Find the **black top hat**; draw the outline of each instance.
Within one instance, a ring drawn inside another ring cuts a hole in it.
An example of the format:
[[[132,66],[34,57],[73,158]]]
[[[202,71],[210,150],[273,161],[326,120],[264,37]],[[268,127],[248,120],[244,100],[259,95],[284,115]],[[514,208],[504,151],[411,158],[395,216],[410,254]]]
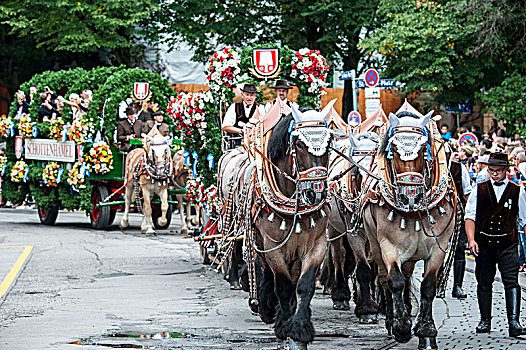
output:
[[[164,117],[164,112],[161,110],[159,110],[155,112],[151,115],[154,116],[159,115],[163,115]]]
[[[278,89],[292,89],[292,88],[287,81],[288,80],[277,80],[274,87],[271,88]]]
[[[479,163],[486,164],[489,166],[510,166],[511,164],[509,163],[508,156],[507,154],[499,152],[495,153],[491,153],[487,162],[481,162]]]
[[[244,84],[244,86],[241,90],[241,91],[246,92],[257,93],[258,91],[255,84],[250,84],[246,83],[248,84]]]

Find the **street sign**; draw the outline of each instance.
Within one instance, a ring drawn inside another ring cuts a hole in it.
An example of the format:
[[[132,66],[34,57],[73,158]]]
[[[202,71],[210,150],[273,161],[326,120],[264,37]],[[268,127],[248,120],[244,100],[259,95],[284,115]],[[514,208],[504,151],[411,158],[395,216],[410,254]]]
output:
[[[341,73],[340,78],[341,80],[345,80],[352,79],[352,71],[344,71],[342,72]]]
[[[378,109],[379,108],[366,108],[365,112],[366,114],[366,119],[367,119],[374,115]]]
[[[377,87],[371,88],[366,88],[365,91],[365,98],[380,98],[380,89],[377,85]]]
[[[378,72],[374,69],[369,69],[365,72],[365,76],[364,80],[366,85],[370,87],[375,87],[379,82],[379,76]]]
[[[471,143],[472,146],[475,146],[477,141],[477,136],[472,133],[468,132],[463,134],[459,137],[458,143],[459,147],[462,147],[464,143]]]
[[[449,113],[457,113],[459,112],[465,114],[470,114],[471,110],[469,106],[469,99],[464,103],[456,104],[448,104],[450,103],[445,104],[445,111]]]
[[[383,88],[392,88],[396,87],[397,81],[393,79],[380,79],[378,85],[377,83],[376,87]],[[360,89],[366,88],[367,86],[363,80],[357,80],[356,83],[356,87]]]
[[[352,111],[349,113],[348,120],[348,124],[351,126],[355,126],[360,124],[361,122],[361,116],[359,112],[357,111]]]
[[[376,98],[372,98],[374,99],[365,99],[365,105],[366,109],[373,109],[375,110],[379,108],[381,103],[380,99]]]

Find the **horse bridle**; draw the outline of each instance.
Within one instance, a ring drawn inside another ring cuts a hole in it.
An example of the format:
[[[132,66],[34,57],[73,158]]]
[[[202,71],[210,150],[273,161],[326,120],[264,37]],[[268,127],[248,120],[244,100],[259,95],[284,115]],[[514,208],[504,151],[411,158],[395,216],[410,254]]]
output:
[[[172,177],[172,163],[173,161],[171,156],[170,158],[170,147],[168,146],[165,152],[168,154],[169,161],[166,165],[164,169],[163,173],[159,174],[155,167],[152,158],[152,151],[151,147],[154,146],[164,145],[164,144],[168,145],[167,141],[160,142],[155,144],[151,139],[145,143],[147,145],[147,149],[145,149],[146,157],[145,165],[144,167],[147,174],[152,180],[164,180]]]

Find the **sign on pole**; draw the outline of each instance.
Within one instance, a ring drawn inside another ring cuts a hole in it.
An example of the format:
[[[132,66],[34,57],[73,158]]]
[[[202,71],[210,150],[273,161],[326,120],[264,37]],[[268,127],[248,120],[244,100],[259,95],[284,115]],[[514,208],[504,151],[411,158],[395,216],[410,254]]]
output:
[[[380,98],[380,87],[377,86],[373,88],[366,88],[365,91],[365,98]]]
[[[368,69],[365,73],[365,79],[364,77],[365,84],[369,87],[375,87],[379,82],[379,76],[378,72],[374,69]]]
[[[467,132],[466,132],[459,137],[458,143],[459,147],[462,147],[464,143],[471,143],[472,146],[475,146],[477,141],[477,137],[473,133]]]
[[[361,116],[359,112],[357,111],[352,111],[349,113],[348,120],[348,124],[351,126],[356,126],[360,124],[361,122]]]

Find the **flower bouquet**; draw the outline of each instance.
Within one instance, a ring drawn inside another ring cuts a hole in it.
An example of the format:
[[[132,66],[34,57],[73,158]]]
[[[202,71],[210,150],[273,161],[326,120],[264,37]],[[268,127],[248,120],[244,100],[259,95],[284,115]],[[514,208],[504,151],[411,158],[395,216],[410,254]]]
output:
[[[208,84],[213,93],[219,93],[221,96],[221,100],[225,100],[225,92],[227,91],[239,80],[241,71],[239,67],[241,60],[239,53],[233,49],[228,47],[216,52],[209,60],[209,65],[208,69],[205,73],[207,76]]]
[[[296,52],[292,57],[292,68],[290,76],[294,79],[298,78],[301,82],[309,84],[308,92],[319,94],[324,94],[324,89],[327,85],[326,80],[329,69],[325,59],[321,54],[319,50],[311,50],[304,48]]]
[[[78,118],[73,121],[71,126],[68,131],[68,135],[69,139],[75,141],[77,145],[81,145],[85,144],[88,140],[95,132],[93,124],[88,121],[84,118]]]
[[[10,127],[14,126],[14,124],[12,121],[12,119],[4,114],[0,118],[0,137],[9,136],[10,132]],[[14,134],[14,129],[13,132]]]
[[[218,215],[220,206],[220,202],[217,193],[217,187],[214,185],[210,185],[204,192],[204,200],[207,204],[206,209],[208,213],[208,215],[212,217],[216,217]]]
[[[187,199],[188,200],[195,205],[203,205],[205,202],[204,190],[205,190],[204,186],[200,180],[198,179],[192,178],[187,181],[186,187]]]
[[[205,92],[201,91],[195,93],[182,93],[177,96],[177,98],[173,98],[168,104],[167,113],[171,118],[177,129],[182,131],[187,136],[191,136],[195,126],[200,135],[204,134],[207,124],[205,118],[205,103],[213,103],[213,97],[210,91]]]
[[[62,141],[63,137],[64,125],[65,124],[62,118],[58,117],[54,117],[49,120],[49,128],[50,138],[51,138],[57,141]]]
[[[105,174],[113,169],[113,158],[111,150],[108,144],[103,141],[95,142],[91,147],[88,152],[84,153],[84,162],[89,169],[99,174]]]
[[[30,138],[37,135],[33,135],[33,128],[36,124],[36,122],[31,122],[31,120],[30,116],[26,115],[22,115],[22,117],[18,119],[17,126],[20,135],[24,138]]]

